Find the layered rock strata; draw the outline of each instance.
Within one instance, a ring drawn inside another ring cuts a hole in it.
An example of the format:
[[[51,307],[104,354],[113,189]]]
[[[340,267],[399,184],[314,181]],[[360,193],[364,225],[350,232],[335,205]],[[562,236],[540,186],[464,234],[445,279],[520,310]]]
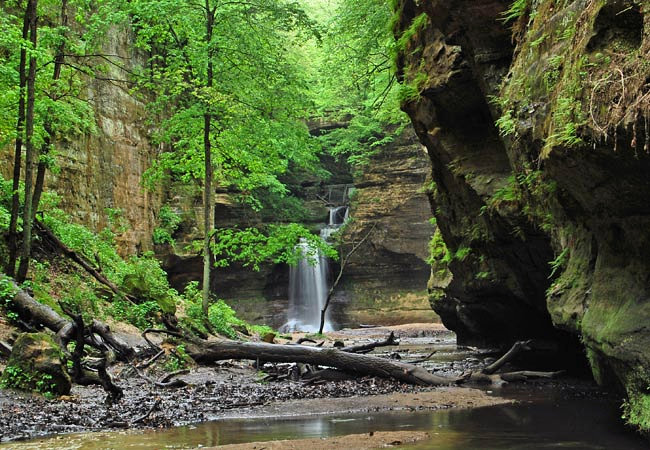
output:
[[[422,146],[417,140],[412,128],[408,128],[392,142],[384,146],[372,157],[366,169],[354,181],[355,188],[350,207],[350,221],[345,227],[341,240],[347,243],[342,253],[350,251],[354,244],[366,238],[363,244],[351,255],[343,273],[341,283],[334,296],[335,305],[343,308],[343,320],[352,322],[390,324],[414,322],[430,322],[438,319],[428,305],[426,291],[430,270],[427,260],[429,256],[428,243],[435,228],[430,222],[431,214],[426,193],[426,181],[430,171],[430,163]]]
[[[403,105],[432,161],[432,176],[437,186],[431,200],[448,253],[432,285],[432,302],[443,321],[466,341],[505,341],[526,337],[581,340],[597,380],[624,386],[629,396],[628,420],[643,428],[650,428],[648,385],[650,368],[650,258],[650,167],[648,119],[650,115],[650,65],[646,62],[650,49],[650,3],[627,1],[498,1],[418,2],[401,0],[395,32],[404,44],[398,62],[407,100]]]

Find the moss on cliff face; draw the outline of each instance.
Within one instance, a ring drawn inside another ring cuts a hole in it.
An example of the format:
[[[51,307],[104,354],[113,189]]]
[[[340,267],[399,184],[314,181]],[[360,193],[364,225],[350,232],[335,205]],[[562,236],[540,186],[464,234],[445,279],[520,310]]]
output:
[[[423,11],[431,18],[429,25],[414,35],[396,61],[406,83],[416,71],[425,71],[428,79],[415,96],[403,103],[431,157],[436,191],[431,201],[443,239],[452,253],[467,245],[472,249],[471,257],[448,264],[453,276],[443,293],[438,288],[434,306],[447,324],[468,340],[514,340],[522,331],[510,323],[537,324],[522,332],[563,340],[582,341],[597,381],[622,386],[627,393],[626,416],[633,425],[648,431],[648,383],[640,376],[650,370],[650,259],[650,182],[650,81],[650,3],[646,1],[564,1],[544,0],[524,2],[515,15],[508,12],[511,2],[490,0],[419,4],[405,0],[398,5],[397,36]],[[479,269],[492,275],[479,283],[473,276]],[[503,24],[504,13],[512,16],[514,23]]]

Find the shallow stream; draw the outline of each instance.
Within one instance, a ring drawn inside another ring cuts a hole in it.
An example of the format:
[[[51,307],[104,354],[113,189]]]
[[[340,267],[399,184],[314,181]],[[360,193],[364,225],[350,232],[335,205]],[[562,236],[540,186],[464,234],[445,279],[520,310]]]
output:
[[[277,417],[257,413],[256,417],[245,417],[251,412],[241,411],[242,417],[223,418],[199,424],[159,430],[87,433],[62,435],[49,438],[3,444],[0,448],[30,449],[43,448],[72,449],[137,449],[190,448],[228,444],[285,439],[317,438],[382,431],[427,431],[431,439],[409,447],[423,449],[533,449],[556,448],[587,449],[650,449],[648,442],[630,432],[622,425],[616,399],[587,382],[578,380],[561,381],[510,384],[500,388],[485,388],[489,394],[517,400],[518,403],[464,410],[456,409],[393,411],[310,415],[300,411],[300,415]],[[412,356],[416,353],[428,353],[433,348],[439,351],[427,365],[439,372],[453,371],[483,363],[481,354],[456,347],[447,334],[433,338],[415,338],[403,341],[399,348]],[[358,397],[359,409],[363,409],[364,397]],[[395,351],[397,347],[383,351]]]

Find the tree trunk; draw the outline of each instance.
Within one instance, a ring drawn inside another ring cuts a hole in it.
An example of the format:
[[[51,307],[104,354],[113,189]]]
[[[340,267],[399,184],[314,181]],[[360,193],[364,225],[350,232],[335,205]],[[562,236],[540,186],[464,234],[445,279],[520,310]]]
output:
[[[36,57],[33,53],[29,59],[29,72],[27,78],[27,101],[25,123],[25,146],[26,150],[25,173],[25,193],[23,209],[23,239],[20,262],[17,277],[17,281],[21,282],[25,280],[28,270],[31,254],[32,210],[32,197],[34,156],[35,157],[33,137],[34,131],[34,113],[36,70],[37,63]],[[37,0],[30,0],[29,3],[33,5],[28,7],[28,11],[31,11],[29,23],[29,29],[30,41],[34,50],[37,46]]]
[[[374,230],[377,224],[373,224],[373,225],[366,235],[357,243],[353,247],[341,261],[339,272],[334,282],[330,288],[329,288],[325,303],[320,313],[320,322],[319,329],[318,333],[322,335],[324,327],[326,314],[328,308],[335,289],[340,281],[344,271],[346,265],[349,259],[360,246],[364,243]]]
[[[19,190],[22,158],[23,134],[23,127],[25,119],[25,98],[26,76],[26,51],[24,44],[28,38],[30,19],[32,15],[30,8],[33,8],[33,2],[29,1],[25,13],[23,23],[22,38],[23,44],[20,51],[19,71],[19,93],[18,110],[16,128],[16,134],[12,191],[12,204],[9,233],[9,261],[6,270],[9,275],[13,277],[15,273],[18,250],[17,227],[20,202]]]
[[[32,218],[37,213],[40,200],[44,187],[45,177],[45,173],[48,167],[48,162],[42,157],[49,153],[51,145],[54,139],[54,130],[52,129],[51,122],[46,115],[44,126],[46,133],[43,144],[40,150],[40,155],[38,164],[32,204]],[[60,79],[61,71],[64,62],[65,42],[65,38],[63,38],[57,48],[56,55],[54,61],[54,66],[52,79],[55,83]],[[67,7],[67,0],[62,0],[61,6],[60,27],[64,29],[68,26]]]
[[[204,155],[205,163],[204,198],[204,250],[202,298],[202,308],[205,321],[208,322],[208,314],[210,294],[212,261],[210,243],[211,242],[214,219],[214,195],[212,185],[213,174],[211,152],[211,122],[212,116],[210,110],[210,106],[206,104],[206,111],[204,115]],[[212,36],[214,17],[211,9],[209,0],[205,0],[206,22],[206,29],[205,42],[208,47],[207,88],[211,88],[213,84],[213,73],[212,54],[209,46],[212,40]]]
[[[68,341],[74,338],[76,328],[74,323],[62,317],[50,307],[37,301],[26,292],[18,287],[18,285],[10,278],[0,272],[0,281],[5,281],[12,285],[14,289],[14,295],[12,301],[12,306],[23,320],[29,321],[35,324],[42,325],[54,332],[64,341]],[[133,349],[112,334],[108,326],[101,322],[94,320],[91,326],[91,331],[102,337],[103,341],[115,351],[120,359],[125,360],[131,359],[134,355]]]
[[[292,345],[282,345],[262,343],[241,342],[226,340],[207,342],[192,340],[187,347],[188,354],[197,362],[209,363],[221,360],[236,359],[262,360],[269,362],[291,362],[312,364],[333,367],[357,374],[390,378],[413,384],[424,385],[446,385],[458,383],[462,379],[437,376],[419,367],[374,356],[346,352],[335,348],[327,348]]]

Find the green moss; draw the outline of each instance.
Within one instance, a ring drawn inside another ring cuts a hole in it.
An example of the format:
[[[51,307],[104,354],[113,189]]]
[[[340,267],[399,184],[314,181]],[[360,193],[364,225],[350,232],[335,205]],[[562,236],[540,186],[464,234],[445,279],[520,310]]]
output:
[[[63,354],[60,348],[49,335],[42,333],[26,333],[19,336],[15,343],[10,357],[7,363],[7,367],[0,377],[0,387],[17,389],[37,392],[47,396],[63,395],[70,393],[71,382],[63,364]]]
[[[626,387],[628,398],[623,405],[623,413],[622,417],[628,424],[645,433],[650,433],[650,377],[642,367],[637,367],[628,377],[626,383]]]
[[[441,277],[445,277],[449,270],[448,265],[452,259],[452,255],[448,249],[439,230],[437,228],[429,242],[429,251],[430,255],[427,261],[432,267],[432,271]]]

